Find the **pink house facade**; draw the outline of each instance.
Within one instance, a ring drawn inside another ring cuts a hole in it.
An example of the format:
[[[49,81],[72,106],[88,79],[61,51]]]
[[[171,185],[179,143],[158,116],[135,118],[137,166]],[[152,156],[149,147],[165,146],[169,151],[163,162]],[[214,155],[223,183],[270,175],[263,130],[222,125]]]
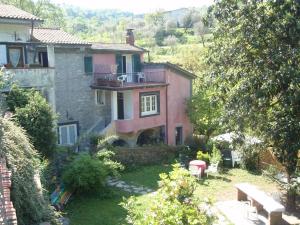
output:
[[[94,81],[91,87],[95,92],[96,99],[101,102],[105,101],[105,105],[111,115],[106,127],[101,134],[111,135],[114,134],[119,137],[120,144],[124,144],[132,146],[139,145],[158,143],[162,142],[169,145],[181,145],[192,134],[193,129],[186,112],[186,101],[191,97],[192,91],[192,80],[196,77],[187,71],[175,65],[168,63],[144,63],[144,56],[145,50],[129,44],[115,44],[111,45],[107,44],[94,44],[91,48],[91,55],[93,66],[93,71]]]

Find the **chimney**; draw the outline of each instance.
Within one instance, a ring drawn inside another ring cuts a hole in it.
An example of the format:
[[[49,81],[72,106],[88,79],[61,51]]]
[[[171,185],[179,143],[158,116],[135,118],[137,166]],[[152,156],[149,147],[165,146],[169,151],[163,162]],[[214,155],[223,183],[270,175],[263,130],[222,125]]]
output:
[[[135,40],[133,32],[134,29],[127,29],[126,38],[126,44],[129,44],[134,46],[135,42]]]

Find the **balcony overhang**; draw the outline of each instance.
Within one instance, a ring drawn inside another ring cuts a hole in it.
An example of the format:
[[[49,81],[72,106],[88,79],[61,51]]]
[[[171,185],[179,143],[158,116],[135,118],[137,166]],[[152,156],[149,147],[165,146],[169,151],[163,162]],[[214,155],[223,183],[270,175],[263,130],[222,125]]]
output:
[[[109,90],[114,91],[120,91],[136,89],[148,88],[159,87],[164,87],[170,85],[166,83],[128,83],[126,84],[120,84],[120,86],[116,86],[102,85],[96,85],[94,84],[90,86],[93,89]]]

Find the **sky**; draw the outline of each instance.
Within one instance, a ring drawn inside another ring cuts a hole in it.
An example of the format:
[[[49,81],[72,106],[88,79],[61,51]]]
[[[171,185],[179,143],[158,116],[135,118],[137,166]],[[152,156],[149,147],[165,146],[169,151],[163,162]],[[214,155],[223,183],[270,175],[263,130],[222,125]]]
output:
[[[213,0],[52,0],[52,2],[60,4],[64,4],[77,6],[88,9],[119,9],[119,10],[132,12],[137,14],[142,13],[154,12],[159,9],[170,10],[187,7],[200,7],[204,5],[209,5],[213,3]]]

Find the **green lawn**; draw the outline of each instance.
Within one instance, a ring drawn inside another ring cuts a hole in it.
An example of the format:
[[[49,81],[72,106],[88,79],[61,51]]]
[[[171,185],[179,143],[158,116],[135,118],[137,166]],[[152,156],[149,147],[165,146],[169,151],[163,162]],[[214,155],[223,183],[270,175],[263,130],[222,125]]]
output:
[[[123,173],[121,177],[121,179],[127,182],[132,184],[139,185],[151,188],[152,189],[157,189],[158,187],[159,174],[163,173],[167,173],[171,171],[173,167],[169,164],[162,164],[164,165],[159,165],[147,166],[141,167],[133,171]]]
[[[96,196],[90,197],[83,196],[81,197],[76,197],[70,201],[66,209],[67,217],[69,217],[71,221],[71,225],[121,225],[125,224],[126,212],[119,204],[122,200],[123,197],[128,197],[131,195],[117,189],[113,189],[115,193],[112,198],[106,199],[102,199]],[[270,193],[279,190],[276,184],[270,181],[265,177],[260,175],[252,174],[247,171],[240,169],[231,169],[226,173],[215,176],[217,177],[210,176],[209,179],[204,179],[199,182],[201,184],[197,191],[198,195],[209,197],[217,201],[222,200],[232,200],[236,198],[236,192],[234,185],[241,182],[248,182],[256,185],[263,190]],[[166,164],[166,165],[147,166],[138,168],[139,169],[122,174],[121,179],[129,183],[140,185],[154,189],[157,189],[157,182],[159,179],[159,174],[163,172],[169,172],[172,167]],[[148,195],[139,197],[141,201],[146,200]]]
[[[115,190],[112,198],[103,199],[96,196],[84,196],[80,197],[76,196],[68,204],[65,210],[67,214],[66,217],[70,218],[71,225],[125,225],[126,211],[118,204],[122,202],[123,197],[129,197],[129,194],[119,190]]]

